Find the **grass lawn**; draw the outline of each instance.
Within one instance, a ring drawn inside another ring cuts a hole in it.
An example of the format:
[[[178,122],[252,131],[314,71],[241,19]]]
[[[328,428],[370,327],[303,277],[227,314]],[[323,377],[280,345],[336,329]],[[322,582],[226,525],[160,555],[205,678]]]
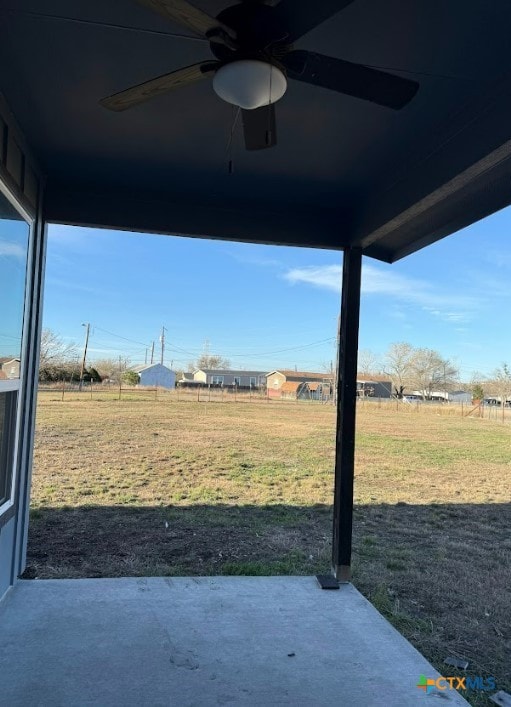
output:
[[[305,403],[179,402],[170,396],[136,395],[117,400],[115,394],[67,394],[63,403],[58,392],[44,392],[39,399],[27,576],[40,578],[144,575],[311,574],[329,571],[335,416],[332,406]],[[445,676],[461,673],[441,664],[448,655],[469,659],[468,675],[496,676],[497,688],[510,691],[511,637],[511,423],[438,413],[439,408],[402,408],[366,403],[359,408],[355,492],[354,583]],[[475,705],[491,704],[482,693],[470,692],[466,697]]]

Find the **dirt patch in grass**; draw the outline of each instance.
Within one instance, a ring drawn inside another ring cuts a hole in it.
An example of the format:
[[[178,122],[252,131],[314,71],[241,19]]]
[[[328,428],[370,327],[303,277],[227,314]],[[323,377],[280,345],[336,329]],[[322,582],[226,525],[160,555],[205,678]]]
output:
[[[329,571],[335,416],[332,407],[313,404],[191,403],[150,396],[119,400],[103,395],[101,400],[69,395],[63,403],[53,393],[40,396],[39,404],[27,576],[50,577],[241,574],[311,574]],[[436,414],[434,410],[396,412],[394,406],[363,405],[358,412],[356,499],[354,534],[354,583],[440,671],[455,674],[441,663],[448,654],[469,659],[468,675],[495,675],[498,689],[509,689],[511,552],[511,426],[497,421]],[[474,704],[490,704],[484,695],[473,693],[466,696]]]

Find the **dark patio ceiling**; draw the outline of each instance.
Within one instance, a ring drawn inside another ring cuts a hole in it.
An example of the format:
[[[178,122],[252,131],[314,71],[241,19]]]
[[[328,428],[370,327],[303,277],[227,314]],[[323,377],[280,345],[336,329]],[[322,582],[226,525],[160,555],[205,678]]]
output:
[[[357,0],[300,40],[296,46],[389,70],[420,81],[419,93],[405,109],[395,111],[294,81],[278,105],[278,146],[256,152],[245,152],[239,129],[232,145],[233,174],[229,174],[227,146],[232,120],[232,108],[216,97],[209,81],[189,86],[122,113],[110,113],[97,103],[102,97],[171,70],[211,57],[208,42],[171,35],[187,33],[131,0],[0,0],[0,88],[46,175],[46,217],[52,221],[262,242],[338,248],[351,244],[363,247],[366,254],[390,262],[511,203],[511,52],[509,46],[511,3],[507,0]],[[195,4],[215,15],[233,2],[196,0]]]

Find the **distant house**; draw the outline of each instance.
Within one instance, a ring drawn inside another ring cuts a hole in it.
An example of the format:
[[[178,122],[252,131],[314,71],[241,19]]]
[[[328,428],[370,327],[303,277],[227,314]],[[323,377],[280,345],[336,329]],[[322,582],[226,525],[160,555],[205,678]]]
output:
[[[193,374],[194,382],[205,386],[210,386],[251,390],[255,390],[266,387],[266,373],[262,371],[230,370],[225,369],[197,369]]]
[[[472,393],[461,390],[449,392],[443,391],[432,391],[428,397],[429,400],[446,402],[465,403],[472,403]],[[419,395],[421,394],[417,393]]]
[[[4,375],[6,379],[16,379],[20,378],[20,363],[21,363],[19,358],[15,358],[10,360],[3,362],[1,366],[1,370]]]
[[[388,398],[392,397],[392,382],[387,378],[383,376],[372,374],[357,374],[357,396],[363,398],[369,397],[376,398]]]
[[[484,405],[495,406],[502,406],[502,401],[504,397],[504,405],[511,408],[511,398],[502,396],[486,396],[483,401]]]
[[[149,364],[136,366],[131,369],[132,370],[139,374],[140,379],[139,384],[141,386],[160,387],[170,389],[175,388],[175,381],[176,377],[174,372],[166,366],[159,363]]]
[[[273,371],[267,374],[266,381],[267,393],[269,397],[278,398],[287,398],[292,397],[302,399],[323,399],[331,395],[333,388],[333,375],[325,373],[298,371],[284,369]]]
[[[185,387],[187,386],[192,387],[199,384],[194,379],[192,372],[183,372],[180,379],[177,382],[177,386],[181,386]]]

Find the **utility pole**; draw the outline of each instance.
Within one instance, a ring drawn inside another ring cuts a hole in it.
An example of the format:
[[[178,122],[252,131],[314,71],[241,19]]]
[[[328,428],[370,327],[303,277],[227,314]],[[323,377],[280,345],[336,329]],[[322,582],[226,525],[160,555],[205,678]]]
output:
[[[154,349],[155,343],[153,340],[151,348],[151,354],[150,361],[151,365],[153,364],[154,360]]]
[[[87,350],[90,330],[90,323],[86,323],[81,325],[86,327],[86,331],[82,361],[81,366],[79,384],[79,390],[82,391],[83,378],[85,367]]]
[[[160,363],[163,365],[164,360],[165,340],[165,334],[166,328],[162,325],[162,330],[160,338],[161,348],[161,359]]]

